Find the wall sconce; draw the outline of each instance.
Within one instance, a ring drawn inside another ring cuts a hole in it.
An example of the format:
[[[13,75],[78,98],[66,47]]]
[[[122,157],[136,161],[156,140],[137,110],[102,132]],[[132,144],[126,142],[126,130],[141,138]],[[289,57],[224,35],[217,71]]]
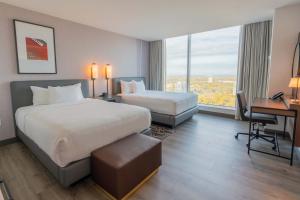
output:
[[[98,67],[96,63],[92,63],[91,68],[91,78],[93,86],[93,98],[95,98],[95,89],[94,82],[98,77],[99,73],[98,72]]]
[[[108,92],[108,81],[111,77],[112,79],[112,69],[110,64],[106,64],[105,71],[105,78],[107,81],[107,97],[109,93]]]

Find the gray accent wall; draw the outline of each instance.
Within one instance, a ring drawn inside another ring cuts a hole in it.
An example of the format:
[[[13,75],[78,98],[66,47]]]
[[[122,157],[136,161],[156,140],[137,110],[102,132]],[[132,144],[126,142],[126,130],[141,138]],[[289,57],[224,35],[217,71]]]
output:
[[[10,81],[25,80],[40,80],[63,79],[89,79],[89,66],[92,62],[96,62],[100,68],[100,72],[104,69],[103,66],[107,63],[112,64],[113,77],[133,77],[137,76],[148,77],[149,49],[149,43],[141,40],[98,29],[69,21],[64,20],[24,9],[0,3],[0,42],[1,46],[0,51],[0,118],[1,122],[0,131],[0,141],[6,139],[15,137],[10,91]],[[17,65],[13,23],[13,19],[17,19],[53,27],[55,28],[56,51],[57,67],[58,75],[25,75],[17,74]],[[106,81],[102,75],[95,83],[95,87],[96,94],[100,94],[106,90]]]

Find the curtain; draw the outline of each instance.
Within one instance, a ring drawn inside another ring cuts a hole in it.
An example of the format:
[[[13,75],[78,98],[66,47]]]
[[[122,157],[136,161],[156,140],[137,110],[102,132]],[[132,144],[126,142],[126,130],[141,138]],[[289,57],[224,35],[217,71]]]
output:
[[[262,98],[267,97],[268,82],[269,72],[269,64],[270,48],[272,28],[272,21],[265,21],[256,23],[244,25],[242,28],[240,36],[240,41],[238,69],[237,91],[241,90],[245,92],[246,99],[249,106],[257,96]],[[238,102],[236,108],[236,119],[240,119],[239,114]]]
[[[163,45],[163,41],[161,40],[157,41],[154,41],[150,42],[150,52],[149,77],[149,89],[152,90],[163,90],[164,76],[163,54],[164,50]]]

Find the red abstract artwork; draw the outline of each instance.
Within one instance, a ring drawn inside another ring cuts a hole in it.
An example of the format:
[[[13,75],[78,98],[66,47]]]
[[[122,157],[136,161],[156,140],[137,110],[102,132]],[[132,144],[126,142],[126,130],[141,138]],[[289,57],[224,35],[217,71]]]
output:
[[[26,43],[27,59],[32,60],[48,60],[48,53],[47,44],[44,40],[27,37],[26,38]]]

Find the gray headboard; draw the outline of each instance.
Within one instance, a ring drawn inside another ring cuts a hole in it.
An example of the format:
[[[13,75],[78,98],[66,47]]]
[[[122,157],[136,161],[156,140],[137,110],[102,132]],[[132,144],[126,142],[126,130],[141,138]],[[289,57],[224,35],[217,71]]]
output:
[[[121,80],[126,81],[130,81],[132,80],[139,81],[143,80],[146,85],[145,80],[145,78],[143,77],[119,77],[117,78],[112,78],[112,94],[115,95],[121,93],[121,87],[120,82]]]
[[[63,86],[70,85],[78,83],[81,83],[83,95],[85,97],[89,97],[89,91],[88,80],[80,79],[74,79],[70,80],[45,80],[25,81],[13,81],[10,83],[11,93],[12,105],[13,109],[13,113],[15,113],[18,108],[21,107],[32,105],[32,92],[30,88],[30,86],[34,86],[43,87],[45,88],[49,86]]]

